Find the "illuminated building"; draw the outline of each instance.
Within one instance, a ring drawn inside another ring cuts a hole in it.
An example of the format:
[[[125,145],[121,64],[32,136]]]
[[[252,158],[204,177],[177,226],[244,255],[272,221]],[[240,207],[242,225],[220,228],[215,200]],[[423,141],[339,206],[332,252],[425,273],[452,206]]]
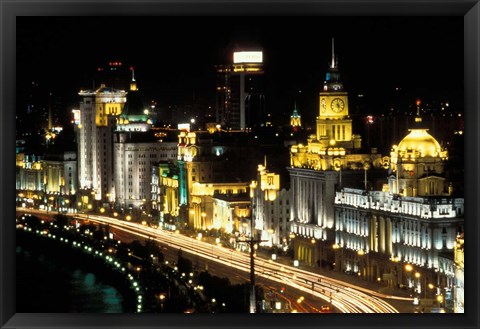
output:
[[[263,73],[263,53],[260,51],[242,51],[233,53],[233,63],[225,65],[216,65],[217,76],[216,99],[216,119],[223,127],[242,130],[265,124],[265,100],[261,76]]]
[[[288,237],[288,221],[290,213],[289,205],[290,201],[290,191],[280,188],[280,175],[267,171],[266,165],[258,165],[257,175],[257,179],[250,184],[250,192],[252,200],[252,217],[254,221],[255,236],[259,235],[261,240],[266,240],[260,244],[271,247],[276,246],[281,246]]]
[[[309,137],[306,145],[301,144],[293,145],[290,150],[290,165],[288,169],[290,176],[291,201],[290,212],[290,230],[296,237],[293,242],[296,259],[308,265],[320,265],[328,262],[332,255],[331,246],[334,240],[334,209],[335,189],[339,186],[345,186],[357,182],[363,182],[367,185],[367,171],[371,168],[381,168],[382,164],[381,156],[372,150],[369,154],[361,154],[361,138],[352,132],[352,121],[349,114],[348,94],[345,90],[341,80],[332,40],[332,59],[322,89],[319,94],[319,107],[316,122],[316,134]]]
[[[213,223],[213,228],[224,231],[226,233],[233,233],[239,236],[247,236],[251,234],[250,229],[249,220],[251,213],[251,208],[250,210],[251,203],[247,194],[236,194],[232,195],[228,194],[216,194],[212,197]]]
[[[465,279],[464,256],[464,235],[462,232],[458,237],[457,235],[454,251],[455,275],[455,280],[453,293],[454,311],[456,313],[464,313],[464,294],[465,284],[464,277]]]
[[[405,285],[412,288],[423,298],[428,283],[432,283],[448,291],[452,285],[453,267],[450,260],[458,232],[463,230],[464,199],[452,197],[452,186],[445,181],[444,165],[448,154],[422,125],[418,112],[414,126],[409,133],[398,145],[392,148],[388,180],[381,191],[345,188],[335,193],[335,270],[353,273],[373,281],[380,279],[391,285]],[[418,281],[403,269],[405,264],[411,264],[423,279]]]
[[[450,195],[452,192],[444,189],[445,179],[442,175],[444,170],[444,162],[447,158],[447,151],[441,148],[440,144],[427,131],[423,126],[418,110],[414,129],[410,129],[410,133],[397,145],[394,145],[391,154],[391,170],[392,174],[389,177],[389,190],[393,193],[405,196],[411,196]]]
[[[126,99],[127,92],[123,90],[118,90],[101,85],[97,90],[82,90],[78,93],[82,98],[80,105],[80,122],[77,126],[78,142],[78,167],[79,189],[87,190],[93,190],[93,196],[94,200],[101,200],[105,202],[114,202],[113,196],[115,191],[113,165],[113,132],[115,128],[117,117],[122,113],[122,109]]]
[[[22,200],[25,204],[40,206],[49,203],[55,207],[59,207],[63,205],[66,198],[70,195],[75,195],[77,188],[77,167],[76,154],[73,152],[60,152],[62,153],[48,154],[43,158],[39,158],[34,156],[30,156],[20,153],[16,155],[16,191],[23,195]],[[50,197],[52,201],[47,201]]]
[[[179,194],[180,194],[179,185],[178,169],[173,162],[168,162],[162,161],[152,166],[152,206],[153,214],[158,215],[160,224],[165,228],[175,230],[178,223],[176,221],[179,215],[179,207],[180,203]]]
[[[298,112],[298,110],[296,104],[295,104],[293,112],[291,116],[290,117],[290,124],[294,129],[300,127],[301,127],[301,117]]]
[[[114,171],[115,191],[111,197],[119,207],[126,209],[150,210],[152,195],[152,167],[160,161],[175,160],[177,151],[177,143],[164,141],[151,130],[151,123],[148,110],[144,108],[139,93],[132,68],[132,78],[130,88],[122,112],[117,119],[116,129],[114,133]]]
[[[33,192],[40,192],[44,191],[43,174],[43,161],[34,156],[30,156],[23,153],[17,153],[16,156],[16,191],[22,191],[26,192],[30,191],[33,195]]]
[[[114,138],[114,159],[115,187],[115,202],[119,207],[124,208],[149,209],[152,198],[152,167],[161,160],[166,160],[176,156],[177,148],[177,144],[173,142],[160,142],[155,138],[153,134],[146,132],[116,132]]]
[[[249,138],[249,134],[245,132],[221,131],[210,132],[206,131],[190,131],[184,130],[179,133],[178,156],[175,165],[178,169],[179,195],[179,216],[184,225],[197,229],[202,229],[211,225],[213,216],[211,209],[212,200],[210,196],[223,193],[228,194],[245,193],[248,186],[249,176],[252,165],[252,161],[256,161],[258,150]],[[206,214],[203,219],[201,216],[202,212]]]
[[[227,232],[231,232],[232,228],[239,225],[229,225],[236,222],[237,218],[234,211],[225,218],[226,211],[221,211],[217,212],[214,206],[215,204],[218,210],[220,205],[227,205],[227,208],[235,210],[237,208],[244,209],[250,207],[250,201],[247,196],[248,184],[240,182],[208,183],[204,183],[194,182],[191,193],[190,216],[192,220],[194,229],[223,228]],[[223,202],[218,201],[223,199]]]
[[[142,101],[140,97],[139,90],[135,79],[133,67],[131,68],[132,74],[130,88],[126,96],[126,101],[123,107],[122,112],[117,119],[116,131],[130,131],[145,132],[151,129],[151,121],[149,118],[149,112],[148,108],[145,108]]]
[[[77,189],[77,161],[75,152],[64,152],[57,154],[47,154],[43,162],[43,174],[46,193],[56,193],[62,195],[72,195],[76,193]]]

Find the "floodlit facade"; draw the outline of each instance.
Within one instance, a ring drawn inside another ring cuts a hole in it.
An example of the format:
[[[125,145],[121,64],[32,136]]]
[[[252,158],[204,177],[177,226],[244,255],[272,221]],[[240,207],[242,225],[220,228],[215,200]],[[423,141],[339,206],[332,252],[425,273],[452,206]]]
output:
[[[226,206],[229,210],[237,207],[244,208],[248,208],[250,204],[250,200],[245,198],[247,195],[248,183],[235,182],[229,183],[205,183],[195,182],[192,187],[191,198],[190,217],[193,217],[193,228],[202,230],[214,228],[217,229],[223,229],[227,232],[231,232],[238,224],[231,224],[236,222],[238,218],[235,211],[231,214],[220,206]],[[223,204],[220,200],[224,200]]]
[[[392,285],[404,285],[414,289],[418,293],[424,292],[429,282],[449,293],[452,287],[453,269],[452,257],[457,234],[463,231],[464,199],[452,197],[452,186],[445,181],[444,165],[448,154],[422,125],[421,118],[417,115],[414,127],[400,143],[392,148],[388,182],[381,191],[372,191],[344,188],[336,192],[335,201],[335,259],[334,266],[336,270],[359,275],[369,280],[384,281]],[[411,272],[413,268],[423,280],[415,279]],[[405,269],[406,263],[413,267]]]
[[[456,237],[456,242],[454,250],[455,276],[454,291],[453,290],[454,299],[453,297],[454,307],[454,313],[464,313],[465,303],[464,299],[465,289],[465,278],[464,255],[464,235],[463,233]]]
[[[151,122],[148,109],[144,108],[133,74],[129,92],[121,115],[117,118],[116,129],[114,136],[114,160],[115,188],[114,197],[117,207],[125,209],[133,209],[146,212],[151,210],[152,192],[152,167],[160,161],[176,160],[177,150],[177,143],[165,141],[151,130]]]
[[[210,197],[212,201],[213,223],[212,228],[222,231],[228,234],[234,234],[238,237],[250,236],[251,232],[250,224],[251,208],[251,201],[246,193],[233,195],[225,194],[216,194]],[[207,226],[207,230],[211,227]]]
[[[258,165],[257,175],[257,179],[250,184],[250,193],[252,200],[252,217],[254,222],[255,236],[257,236],[262,240],[261,245],[269,247],[281,247],[286,245],[289,233],[288,228],[290,213],[290,191],[285,189],[280,189],[280,175],[268,171],[265,165]]]
[[[77,125],[78,163],[79,190],[80,189],[93,191],[93,199],[108,202],[114,202],[115,186],[114,181],[113,160],[113,133],[116,123],[116,119],[122,112],[123,107],[126,101],[127,92],[123,90],[118,90],[101,85],[101,87],[95,90],[82,90],[78,93],[82,98],[80,105],[80,119]]]
[[[74,195],[77,190],[77,161],[75,152],[62,152],[64,153],[47,155],[43,162],[43,174],[46,193],[56,193],[62,195]]]
[[[30,192],[40,191],[38,192],[44,191],[45,186],[43,180],[43,161],[35,157],[30,157],[23,153],[17,153],[16,156],[16,191],[32,191]]]
[[[348,95],[341,81],[338,66],[338,62],[334,52],[334,45],[332,39],[332,59],[322,89],[319,94],[319,107],[316,122],[316,134],[309,137],[306,145],[301,144],[293,145],[290,150],[290,165],[288,169],[290,176],[291,202],[290,213],[290,229],[294,236],[293,243],[296,259],[308,265],[321,265],[330,260],[333,254],[331,249],[334,239],[334,207],[335,191],[338,186],[348,186],[349,182],[363,181],[367,184],[367,170],[373,167],[382,168],[382,160],[380,155],[374,152],[368,153],[361,153],[361,137],[352,133],[352,121],[349,115]],[[366,178],[361,178],[364,173]]]

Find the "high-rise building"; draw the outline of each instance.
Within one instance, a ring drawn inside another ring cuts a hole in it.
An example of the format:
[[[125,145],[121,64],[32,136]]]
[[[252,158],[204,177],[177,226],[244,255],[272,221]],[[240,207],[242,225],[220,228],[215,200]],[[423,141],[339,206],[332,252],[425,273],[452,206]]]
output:
[[[216,121],[224,127],[234,129],[239,129],[243,130],[247,128],[260,127],[266,123],[265,112],[265,99],[263,81],[263,52],[259,51],[242,51],[233,53],[233,64],[216,65],[217,76],[216,99]]]
[[[113,134],[115,127],[117,118],[122,112],[123,107],[126,101],[127,91],[116,89],[102,85],[97,90],[82,90],[78,93],[82,98],[80,104],[80,121],[77,125],[78,143],[78,165],[79,189],[84,190],[89,190],[90,195],[88,197],[98,201],[109,202],[114,202],[113,198],[115,189],[114,181],[113,162]],[[84,200],[88,203],[92,201],[88,199]]]

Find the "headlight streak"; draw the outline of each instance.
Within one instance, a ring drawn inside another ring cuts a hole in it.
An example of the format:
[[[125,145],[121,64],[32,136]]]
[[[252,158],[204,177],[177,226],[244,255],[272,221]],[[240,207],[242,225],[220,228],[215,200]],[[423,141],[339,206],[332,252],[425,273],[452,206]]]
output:
[[[364,288],[290,266],[268,261],[256,257],[256,275],[280,283],[285,284],[329,302],[331,297],[333,306],[343,313],[399,313],[396,309],[380,298],[389,298],[401,300],[413,300],[408,298],[386,295]],[[123,221],[102,216],[90,215],[88,220],[101,223],[107,223],[111,226],[144,238],[151,238],[158,242],[177,248],[181,248],[186,252],[199,256],[205,259],[223,264],[245,272],[250,272],[249,256],[247,254],[215,245],[166,230],[156,229],[136,223]],[[312,281],[314,286],[312,291]],[[80,218],[84,217],[76,215]]]

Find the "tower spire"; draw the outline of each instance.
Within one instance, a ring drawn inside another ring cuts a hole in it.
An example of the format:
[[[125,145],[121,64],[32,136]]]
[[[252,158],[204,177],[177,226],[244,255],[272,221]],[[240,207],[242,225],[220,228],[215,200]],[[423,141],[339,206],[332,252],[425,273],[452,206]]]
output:
[[[130,90],[133,91],[138,90],[137,87],[134,74],[134,68],[132,65],[130,68],[130,71],[132,71],[132,79],[130,85]]]
[[[332,36],[332,53],[331,66],[329,67],[334,68],[336,67],[335,59],[334,46],[334,39]]]
[[[419,99],[416,100],[417,111],[415,119],[415,121],[418,125],[419,124],[422,122],[422,118],[420,114],[420,110],[421,100]]]

